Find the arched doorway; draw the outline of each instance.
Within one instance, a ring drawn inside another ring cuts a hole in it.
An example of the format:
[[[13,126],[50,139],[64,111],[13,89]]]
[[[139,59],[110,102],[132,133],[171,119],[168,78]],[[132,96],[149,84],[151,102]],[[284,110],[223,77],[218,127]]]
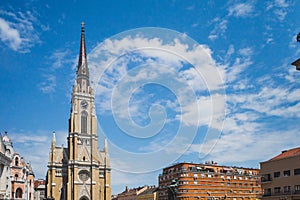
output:
[[[84,196],[83,196],[78,200],[89,200],[88,197]]]
[[[22,198],[22,189],[21,188],[17,188],[16,192],[15,193],[15,198]]]

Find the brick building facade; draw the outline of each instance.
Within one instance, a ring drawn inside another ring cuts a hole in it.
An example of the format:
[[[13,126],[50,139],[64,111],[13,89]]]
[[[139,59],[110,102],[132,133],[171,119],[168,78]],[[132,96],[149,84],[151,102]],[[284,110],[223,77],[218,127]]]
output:
[[[220,166],[212,162],[204,164],[186,163],[179,163],[163,169],[163,173],[159,177],[158,199],[163,200],[180,199],[180,200],[203,199],[233,199],[237,200],[242,199],[255,199],[261,197],[262,192],[260,184],[259,171],[258,169],[244,168],[240,167]]]

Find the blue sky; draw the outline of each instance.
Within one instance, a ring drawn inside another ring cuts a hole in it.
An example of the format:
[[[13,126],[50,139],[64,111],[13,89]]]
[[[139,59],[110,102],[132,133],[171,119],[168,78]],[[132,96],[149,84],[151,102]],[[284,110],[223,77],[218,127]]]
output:
[[[85,22],[87,50],[92,83],[95,89],[99,132],[99,146],[102,147],[104,137],[108,138],[111,157],[113,194],[122,191],[126,185],[132,187],[148,184],[157,184],[157,177],[163,167],[178,161],[203,162],[207,160],[213,160],[223,165],[234,165],[248,167],[259,167],[259,162],[264,161],[278,154],[282,150],[299,146],[300,90],[300,73],[289,64],[300,57],[300,46],[296,41],[296,36],[299,31],[299,1],[278,0],[254,1],[73,1],[23,1],[5,1],[0,2],[0,55],[1,59],[0,76],[1,83],[0,88],[0,132],[8,131],[16,150],[32,163],[37,179],[45,177],[52,130],[56,131],[58,143],[66,145],[67,131],[72,87],[74,80],[79,46],[81,21]]]

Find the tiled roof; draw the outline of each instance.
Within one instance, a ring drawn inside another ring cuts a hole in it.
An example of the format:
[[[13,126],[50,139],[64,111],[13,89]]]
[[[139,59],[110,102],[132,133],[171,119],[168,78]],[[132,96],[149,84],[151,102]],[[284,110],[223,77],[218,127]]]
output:
[[[149,188],[140,194],[141,195],[152,194],[158,190],[158,188],[156,187],[153,187]]]
[[[282,153],[276,156],[269,160],[270,161],[278,160],[282,159],[296,156],[300,156],[300,147],[299,147],[297,148],[296,148],[288,150],[282,151]]]

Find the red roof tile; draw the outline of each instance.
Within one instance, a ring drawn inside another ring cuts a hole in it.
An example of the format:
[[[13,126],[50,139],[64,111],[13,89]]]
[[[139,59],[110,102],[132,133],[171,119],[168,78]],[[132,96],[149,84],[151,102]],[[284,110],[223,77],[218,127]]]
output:
[[[299,155],[300,157],[300,147],[296,148],[288,150],[282,151],[282,153],[276,156],[269,160],[270,161],[271,161],[287,158],[297,156]]]

